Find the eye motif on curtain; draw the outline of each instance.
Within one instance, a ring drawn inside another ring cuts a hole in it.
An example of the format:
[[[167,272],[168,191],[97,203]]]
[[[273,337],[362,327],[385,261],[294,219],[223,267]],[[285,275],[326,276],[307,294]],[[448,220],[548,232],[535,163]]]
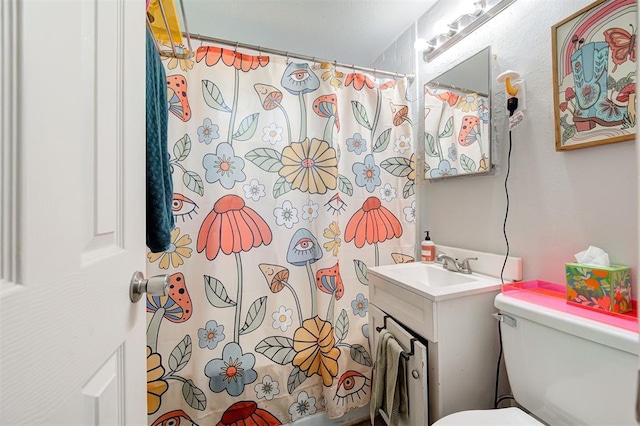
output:
[[[178,224],[167,252],[148,254],[149,268],[171,271],[171,287],[168,297],[148,297],[148,384],[149,424],[154,425],[169,421],[224,425],[251,424],[280,425],[325,409],[332,418],[369,402],[371,362],[368,334],[367,265],[413,261],[415,219],[415,155],[413,151],[411,114],[404,94],[405,80],[378,82],[362,73],[343,73],[330,64],[295,63],[278,57],[248,55],[212,46],[199,48],[189,73],[168,76],[171,151],[170,164],[174,180],[173,210]]]

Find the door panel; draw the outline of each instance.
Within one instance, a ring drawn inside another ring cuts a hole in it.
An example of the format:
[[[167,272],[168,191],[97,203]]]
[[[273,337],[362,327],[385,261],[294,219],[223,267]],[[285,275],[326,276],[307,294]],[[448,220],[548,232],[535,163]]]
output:
[[[129,302],[128,287],[134,270],[145,270],[145,207],[144,1],[122,0],[70,0],[64,1],[2,0],[2,53],[0,65],[2,72],[2,151],[2,205],[0,209],[3,237],[0,276],[0,424],[35,424],[70,425],[113,424],[146,425],[145,304]]]
[[[422,426],[428,424],[428,408],[429,404],[428,381],[427,347],[416,339],[413,344],[413,353],[407,361],[400,359],[405,365],[408,398],[409,402],[409,412],[399,417],[399,426]],[[411,333],[390,316],[385,320],[386,313],[375,305],[369,304],[369,338],[374,361],[377,354],[376,350],[379,332],[377,328],[385,328],[390,331],[406,353],[410,353],[412,347],[411,340],[415,338]]]

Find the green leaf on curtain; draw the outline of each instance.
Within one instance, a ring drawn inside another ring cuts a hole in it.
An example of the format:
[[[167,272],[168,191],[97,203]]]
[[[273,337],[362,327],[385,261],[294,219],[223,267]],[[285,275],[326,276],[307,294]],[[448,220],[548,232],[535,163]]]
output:
[[[403,190],[403,198],[409,198],[409,197],[414,195],[415,193],[415,181],[413,180],[408,180],[405,184]]]
[[[217,86],[212,82],[208,80],[202,80],[202,87],[204,100],[207,105],[217,110],[225,112],[231,112],[231,110],[225,103],[222,96],[221,92]]]
[[[235,302],[229,298],[226,290],[223,284],[216,278],[205,275],[204,277],[205,283],[205,288],[206,296],[212,306],[222,308],[236,306]]]
[[[369,122],[367,114],[365,109],[363,105],[357,101],[351,101],[352,105],[352,109],[356,120],[359,124],[365,127],[370,130],[372,128]]]
[[[186,134],[174,144],[173,151],[177,161],[182,161],[187,158],[191,150],[191,141],[189,136]]]
[[[197,410],[203,411],[206,406],[206,397],[204,393],[194,384],[192,380],[187,380],[183,384],[182,388],[182,392],[186,402],[191,407]]]
[[[454,119],[452,115],[447,121],[445,125],[445,127],[443,131],[439,136],[439,138],[443,138],[451,136],[453,133],[453,127]]]
[[[334,328],[336,338],[338,343],[342,342],[346,337],[348,333],[349,329],[349,320],[348,315],[345,309],[342,309],[338,318],[336,322],[335,329]]]
[[[176,372],[182,369],[189,362],[192,352],[192,342],[190,336],[187,334],[179,344],[175,347],[171,353],[168,361],[169,367],[172,372]]]
[[[353,186],[349,179],[343,175],[340,174],[338,177],[338,189],[342,192],[349,196],[353,196]]]
[[[288,379],[287,383],[287,387],[289,394],[293,394],[293,393],[298,386],[305,381],[307,377],[305,372],[300,370],[300,368],[296,366],[291,373]]]
[[[291,363],[296,353],[293,348],[293,340],[287,337],[275,336],[271,336],[261,340],[255,348],[256,352],[261,353],[271,360],[281,365],[285,365]]]
[[[372,366],[372,361],[370,356],[367,350],[363,346],[358,344],[353,344],[355,345],[351,345],[350,352],[351,358],[356,362],[362,365],[368,366]]]
[[[374,146],[373,147],[373,152],[378,153],[384,151],[387,147],[390,141],[391,127],[383,132],[379,135]]]
[[[428,156],[433,157],[439,157],[438,153],[435,148],[435,140],[433,136],[429,133],[425,133],[425,151]]]
[[[255,113],[247,117],[242,120],[237,131],[232,135],[233,139],[240,141],[245,141],[251,138],[254,134],[257,128],[258,122],[259,113]]]
[[[183,175],[183,182],[187,188],[201,196],[204,194],[204,186],[201,178],[197,172],[190,171],[186,171]]]
[[[476,171],[476,164],[474,160],[464,154],[460,155],[460,160],[462,167],[466,172],[471,173]]]
[[[362,284],[367,285],[368,285],[368,272],[367,265],[363,262],[357,259],[354,259],[353,262],[354,262],[356,275],[358,279]]]
[[[267,296],[263,296],[253,302],[248,311],[245,323],[239,331],[240,335],[248,334],[258,328],[263,322],[265,317],[266,311],[266,302]]]
[[[274,198],[278,198],[279,196],[283,195],[291,190],[292,188],[290,183],[286,181],[285,177],[280,176],[276,181],[274,184],[273,190],[273,194]]]
[[[382,168],[394,176],[399,177],[405,177],[409,175],[412,170],[410,162],[410,159],[403,157],[391,157],[381,162],[380,165]]]
[[[244,157],[262,169],[268,172],[278,172],[283,166],[281,160],[281,154],[277,151],[273,149],[269,148],[258,148],[248,152]]]

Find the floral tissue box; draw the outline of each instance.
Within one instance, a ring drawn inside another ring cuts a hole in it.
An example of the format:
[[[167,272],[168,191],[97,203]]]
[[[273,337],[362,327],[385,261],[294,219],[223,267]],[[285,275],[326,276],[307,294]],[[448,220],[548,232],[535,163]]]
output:
[[[566,296],[568,302],[595,309],[618,313],[624,313],[632,310],[631,295],[631,267],[615,265],[610,267],[585,265],[576,263],[566,263]]]

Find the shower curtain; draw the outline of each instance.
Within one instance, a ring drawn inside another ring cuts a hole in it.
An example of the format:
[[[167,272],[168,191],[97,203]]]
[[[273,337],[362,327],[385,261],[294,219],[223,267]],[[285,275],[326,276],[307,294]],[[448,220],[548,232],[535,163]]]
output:
[[[173,207],[176,224],[168,251],[148,254],[148,274],[170,274],[170,288],[167,297],[148,296],[147,367],[149,424],[280,425],[325,410],[332,419],[368,403],[371,391],[371,349],[368,342],[368,266],[413,261],[415,242],[415,160],[405,79],[379,81],[372,76],[336,68],[332,63],[310,64],[276,56],[252,55],[214,46],[200,46],[194,59],[166,59],[167,74],[170,162],[174,184]]]

